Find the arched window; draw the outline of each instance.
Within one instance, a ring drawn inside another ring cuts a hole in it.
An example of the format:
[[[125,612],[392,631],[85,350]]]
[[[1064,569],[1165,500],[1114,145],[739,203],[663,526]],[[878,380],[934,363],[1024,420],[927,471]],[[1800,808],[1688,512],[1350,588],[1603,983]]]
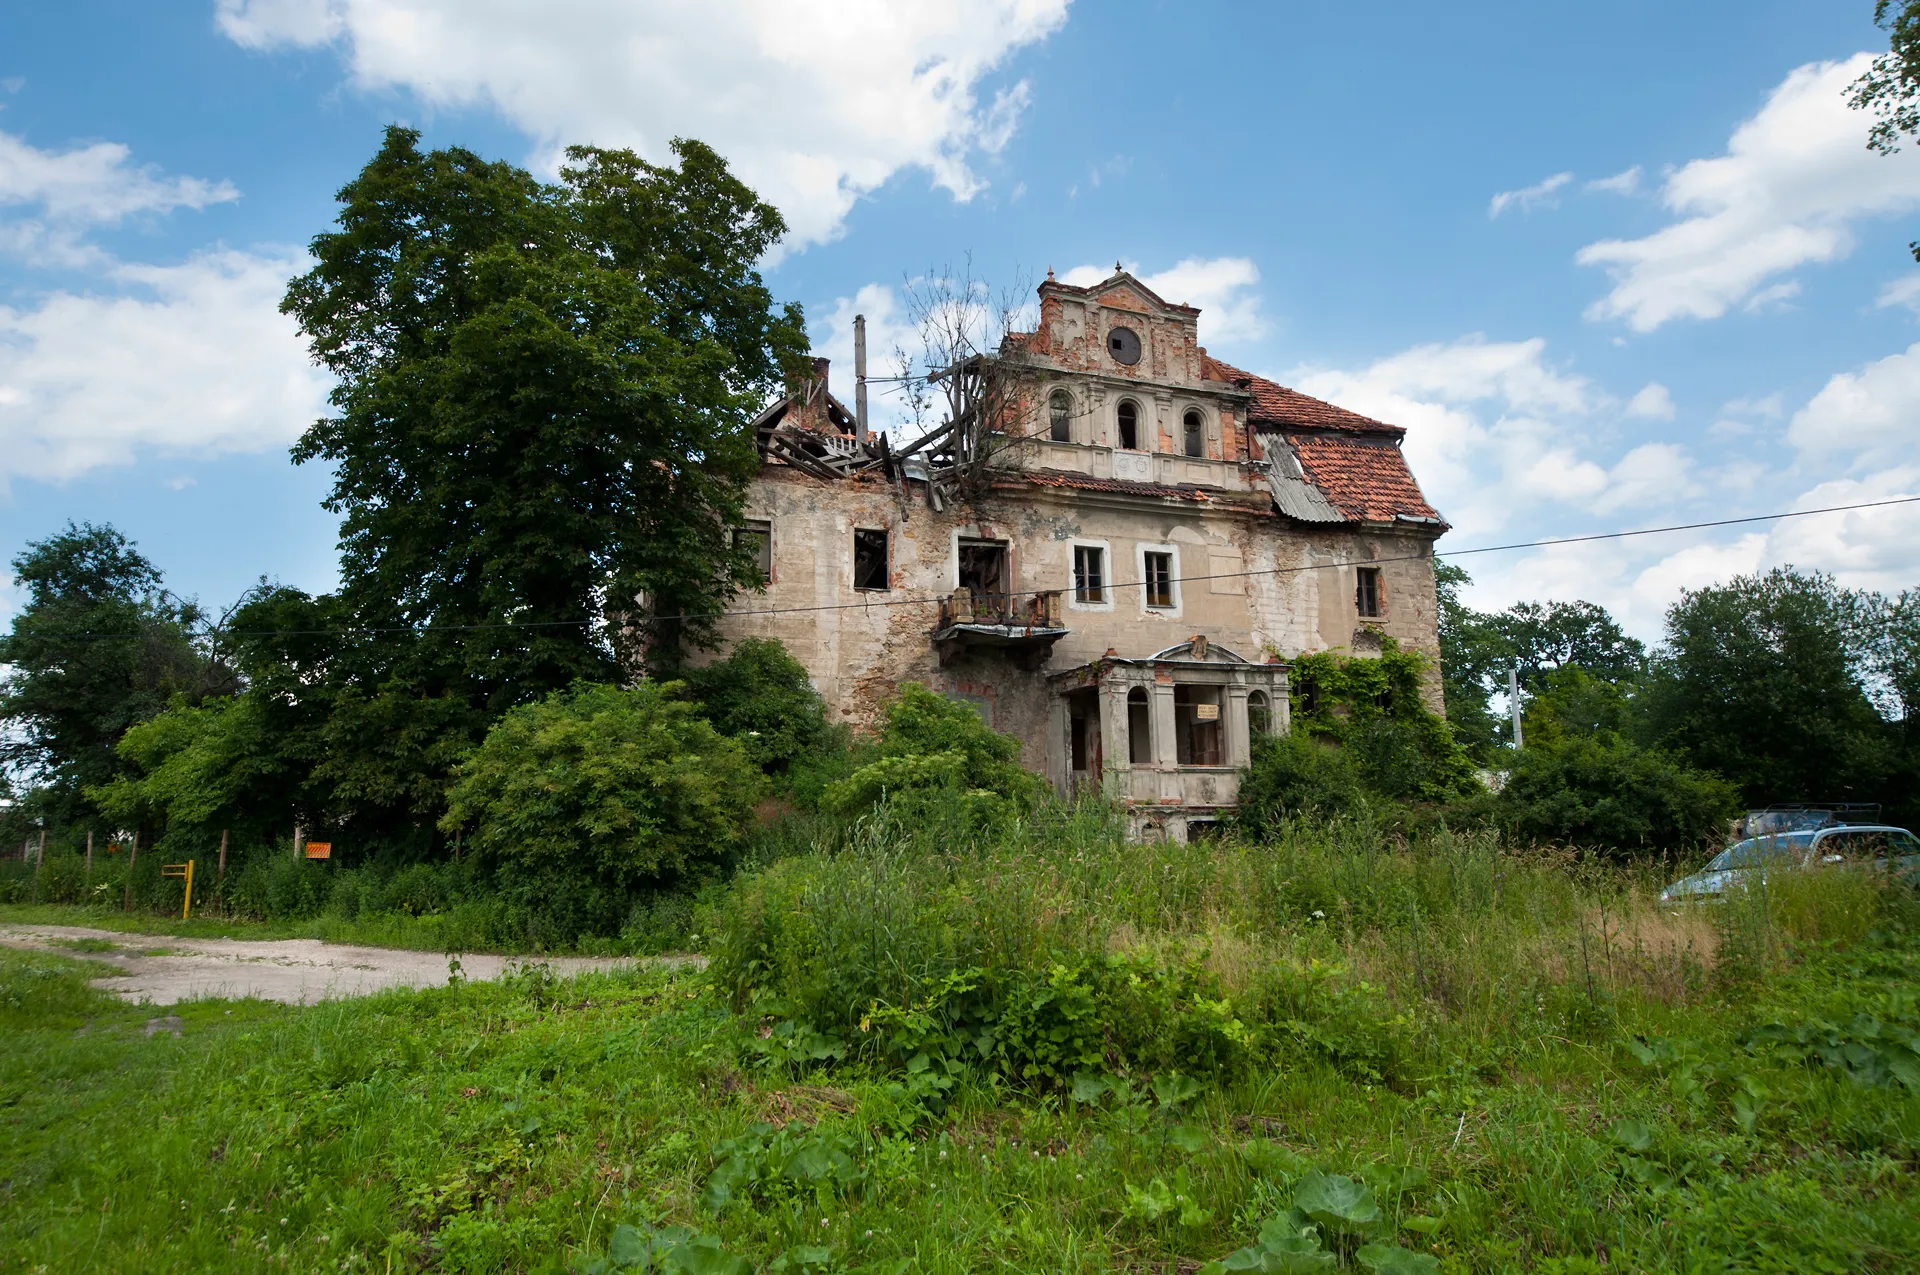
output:
[[[1153,760],[1150,722],[1151,718],[1147,691],[1143,688],[1136,687],[1129,691],[1127,701],[1128,747],[1129,762],[1133,764],[1149,763]]]
[[[1264,691],[1254,690],[1249,692],[1247,703],[1249,734],[1254,737],[1264,736],[1272,733],[1272,717],[1270,703],[1267,695]]]
[[[1119,430],[1119,447],[1123,449],[1138,450],[1138,410],[1136,404],[1129,400],[1120,403],[1117,411]]]
[[[1071,441],[1071,424],[1072,406],[1070,396],[1064,391],[1056,391],[1049,400],[1049,415],[1050,437],[1052,441],[1065,443]]]
[[[1203,457],[1205,453],[1205,423],[1203,414],[1196,409],[1189,409],[1184,416],[1184,452],[1189,457]]]

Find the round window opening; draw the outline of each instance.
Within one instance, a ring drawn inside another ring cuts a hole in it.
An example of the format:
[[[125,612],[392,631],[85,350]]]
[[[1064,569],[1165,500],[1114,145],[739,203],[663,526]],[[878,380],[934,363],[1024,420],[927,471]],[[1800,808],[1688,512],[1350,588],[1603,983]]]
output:
[[[1116,362],[1126,365],[1136,364],[1141,356],[1141,345],[1139,337],[1133,330],[1123,327],[1116,327],[1110,331],[1107,338],[1110,355]]]

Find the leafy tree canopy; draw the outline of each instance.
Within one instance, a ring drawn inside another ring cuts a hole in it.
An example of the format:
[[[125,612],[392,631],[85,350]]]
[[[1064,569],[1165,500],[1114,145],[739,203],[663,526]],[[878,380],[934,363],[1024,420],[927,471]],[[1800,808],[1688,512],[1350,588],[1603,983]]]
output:
[[[295,459],[328,461],[337,475],[327,506],[341,515],[343,617],[366,631],[432,625],[439,631],[377,633],[344,653],[362,696],[391,695],[419,707],[451,694],[490,716],[579,679],[610,680],[639,653],[658,665],[676,665],[683,641],[703,641],[712,626],[651,617],[717,612],[732,589],[752,583],[751,566],[728,538],[757,458],[745,425],[806,345],[799,309],[775,309],[755,265],[783,234],[784,222],[700,142],[675,141],[673,166],[653,166],[630,152],[574,147],[557,185],[457,148],[422,153],[416,131],[393,127],[373,160],[342,191],[338,228],[313,240],[314,269],[292,281],[282,308],[297,318],[316,358],[338,376],[332,416],[314,425],[294,448]],[[443,715],[430,707],[402,714],[426,730]],[[365,728],[379,730],[388,713],[375,709]]]
[[[1352,768],[1369,792],[1395,800],[1439,802],[1479,791],[1472,763],[1447,720],[1429,709],[1424,698],[1428,660],[1388,639],[1378,657],[1349,657],[1330,651],[1295,657],[1290,672],[1293,730],[1303,736],[1337,744],[1348,754]]]
[[[1667,751],[1644,748],[1609,730],[1594,734],[1568,736],[1538,747],[1532,743],[1515,754],[1505,783],[1492,805],[1512,831],[1523,838],[1602,849],[1625,855],[1656,850],[1684,851],[1722,839],[1738,804],[1734,787],[1714,773],[1693,769]]]
[[[1477,613],[1459,599],[1459,590],[1472,581],[1464,569],[1442,562],[1437,570],[1443,684],[1449,720],[1455,724],[1466,747],[1484,760],[1506,739],[1507,724],[1491,711],[1490,700],[1505,689],[1509,669],[1517,670],[1523,696],[1540,695],[1563,670],[1578,668],[1615,686],[1633,682],[1647,666],[1644,644],[1626,634],[1605,608],[1586,601],[1518,604],[1502,613]]]
[[[1693,762],[1729,777],[1749,802],[1838,799],[1883,800],[1882,786],[1891,763],[1889,732],[1868,698],[1866,686],[1878,625],[1872,597],[1840,588],[1832,576],[1784,567],[1687,593],[1667,612],[1667,636],[1644,694],[1647,737],[1683,750]]]
[[[108,783],[128,769],[115,749],[126,729],[159,713],[176,694],[195,702],[206,694],[233,690],[232,671],[196,647],[192,634],[205,618],[197,606],[166,593],[159,570],[113,527],[70,523],[64,532],[30,544],[13,562],[14,579],[26,589],[27,603],[14,618],[10,635],[0,638],[0,666],[10,666],[0,687],[0,768],[37,786],[35,800],[54,823],[73,823],[85,818],[85,788]]]

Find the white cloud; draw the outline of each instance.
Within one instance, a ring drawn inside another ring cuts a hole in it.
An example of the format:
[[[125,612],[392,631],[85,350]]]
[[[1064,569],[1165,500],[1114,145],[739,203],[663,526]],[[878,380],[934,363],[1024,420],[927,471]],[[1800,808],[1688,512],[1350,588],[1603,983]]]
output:
[[[498,0],[218,0],[217,23],[230,38],[248,47],[339,45],[357,83],[366,89],[405,88],[432,106],[491,106],[550,153],[568,142],[631,147],[660,160],[673,136],[695,137],[714,146],[759,193],[784,211],[795,243],[821,242],[836,236],[855,201],[905,168],[924,168],[957,199],[969,199],[985,185],[972,163],[1004,148],[1030,95],[1025,81],[998,89],[983,103],[983,82],[1018,49],[1044,39],[1064,23],[1068,0],[925,0],[911,5],[872,0],[555,0],[537,6]]]
[[[1596,179],[1586,183],[1585,189],[1591,192],[1611,193],[1630,196],[1638,192],[1643,172],[1641,165],[1635,165],[1624,171],[1606,178]]]
[[[1625,408],[1627,416],[1652,419],[1673,420],[1676,412],[1669,390],[1660,382],[1650,382],[1634,395]]]
[[[1890,281],[1882,287],[1876,298],[1875,308],[1888,308],[1901,305],[1920,315],[1920,271],[1916,271],[1897,279]]]
[[[1908,504],[1781,520],[1768,533],[1768,562],[1794,564],[1833,572],[1844,586],[1895,592],[1920,585],[1920,504]],[[1909,465],[1879,471],[1860,479],[1836,479],[1813,486],[1792,504],[1793,509],[1827,508],[1920,495],[1920,467]]]
[[[858,289],[855,295],[837,297],[831,307],[810,307],[812,351],[830,359],[829,380],[831,392],[851,410],[855,404],[855,377],[853,321],[856,314],[864,315],[867,323],[868,372],[870,378],[892,378],[900,372],[896,351],[904,351],[910,359],[919,356],[921,341],[894,287],[872,282]],[[899,432],[911,422],[902,387],[887,380],[869,385],[869,423],[874,430]]]
[[[1124,268],[1166,301],[1200,308],[1199,333],[1201,344],[1252,341],[1266,334],[1267,324],[1260,312],[1259,271],[1253,260],[1242,257],[1186,258],[1165,271],[1144,274],[1137,262],[1123,261]],[[1060,281],[1081,287],[1092,286],[1111,276],[1111,267],[1082,264],[1059,274]]]
[[[1529,212],[1537,206],[1557,206],[1557,200],[1553,198],[1555,192],[1573,180],[1572,172],[1562,172],[1553,175],[1532,186],[1517,190],[1499,192],[1492,197],[1488,212],[1489,218],[1497,218],[1509,207],[1516,207],[1523,212]]]
[[[1749,415],[1771,420],[1779,420],[1785,415],[1783,394],[1777,391],[1761,397],[1730,400],[1722,408],[1723,413],[1734,416]]]
[[[81,241],[85,230],[117,223],[141,213],[165,213],[181,207],[199,209],[239,197],[231,184],[188,177],[165,178],[148,166],[132,166],[127,146],[103,141],[62,151],[40,150],[16,135],[0,132],[0,209],[28,209],[28,215],[0,219],[0,249],[40,261],[71,265],[98,259],[98,252]]]
[[[1594,407],[1592,390],[1585,379],[1562,372],[1545,362],[1545,341],[1489,342],[1477,336],[1447,344],[1422,345],[1354,371],[1302,367],[1281,379],[1305,392],[1405,428],[1408,459],[1429,498],[1465,538],[1498,531],[1524,510],[1562,501],[1588,505],[1608,491],[1609,470],[1582,452],[1586,442],[1579,422]]]
[[[1700,488],[1691,480],[1692,459],[1682,447],[1671,443],[1659,442],[1643,444],[1632,449],[1608,471],[1606,487],[1594,502],[1595,511],[1609,513],[1632,507],[1654,507],[1699,493]]]
[[[1909,454],[1920,437],[1920,342],[1901,353],[1891,355],[1851,372],[1838,373],[1793,417],[1788,429],[1788,439],[1807,453],[1858,453],[1863,462],[1895,453]]]
[[[127,265],[114,268],[111,278],[129,291],[119,296],[55,292],[30,309],[0,308],[0,487],[17,476],[59,482],[98,466],[130,463],[144,453],[206,455],[283,446],[324,411],[325,377],[310,364],[292,320],[276,312],[288,276],[302,266],[297,254],[266,255],[224,250],[204,253],[176,266]]]
[[[1851,223],[1860,218],[1898,213],[1920,206],[1920,156],[1905,152],[1887,158],[1865,149],[1865,118],[1848,107],[1844,93],[1872,59],[1866,52],[1845,61],[1808,64],[1790,72],[1757,113],[1734,129],[1725,155],[1691,161],[1666,177],[1661,201],[1679,219],[1643,239],[1598,241],[1578,252],[1580,264],[1605,266],[1615,281],[1611,292],[1588,309],[1589,318],[1622,318],[1636,331],[1650,331],[1677,318],[1715,319],[1761,292],[1772,278],[1802,266],[1841,259],[1852,249]]]

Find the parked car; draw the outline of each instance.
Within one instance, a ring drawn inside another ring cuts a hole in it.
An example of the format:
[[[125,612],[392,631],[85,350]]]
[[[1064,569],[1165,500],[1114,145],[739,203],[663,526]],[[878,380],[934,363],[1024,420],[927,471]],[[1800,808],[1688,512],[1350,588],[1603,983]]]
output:
[[[1722,896],[1728,889],[1764,879],[1766,872],[1850,864],[1894,872],[1911,881],[1920,881],[1920,839],[1906,829],[1883,825],[1840,825],[1813,830],[1784,832],[1747,838],[1725,849],[1697,873],[1675,882],[1661,891],[1660,902],[1669,903],[1707,901]]]

